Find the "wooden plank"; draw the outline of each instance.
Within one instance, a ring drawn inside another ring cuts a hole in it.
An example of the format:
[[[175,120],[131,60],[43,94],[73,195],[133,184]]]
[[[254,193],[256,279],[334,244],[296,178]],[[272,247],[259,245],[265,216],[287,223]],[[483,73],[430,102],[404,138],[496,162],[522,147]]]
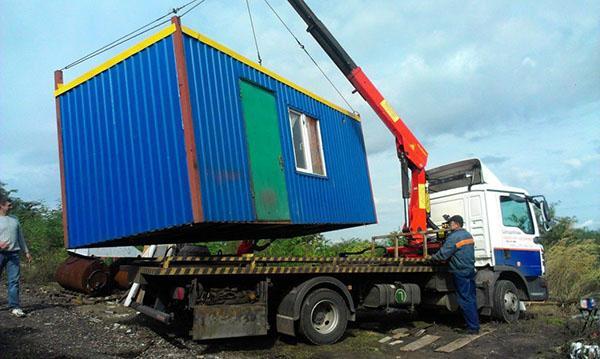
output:
[[[403,343],[403,340],[396,340],[388,344],[391,346],[397,345],[398,344]]]
[[[435,351],[438,352],[450,353],[465,346],[475,340],[481,337],[494,331],[496,329],[485,332],[483,332],[477,335],[468,335],[457,339],[443,346],[436,349]]]
[[[394,329],[390,332],[393,334],[401,333],[405,333],[409,331],[409,329],[407,328],[402,327],[400,328]]]
[[[406,332],[402,333],[402,332],[398,333],[392,335],[392,339],[399,339],[401,338],[410,336],[410,334]]]
[[[383,343],[382,344],[387,342],[391,340],[393,338],[389,336],[387,336],[383,338],[378,341],[379,343]]]
[[[428,334],[417,340],[400,348],[401,351],[415,351],[424,347],[431,344],[436,341],[440,338],[440,336],[430,335]]]

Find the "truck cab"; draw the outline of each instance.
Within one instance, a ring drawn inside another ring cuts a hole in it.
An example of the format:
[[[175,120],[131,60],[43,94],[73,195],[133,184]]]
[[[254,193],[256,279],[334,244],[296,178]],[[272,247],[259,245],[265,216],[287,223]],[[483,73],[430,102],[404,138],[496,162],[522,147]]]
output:
[[[478,287],[488,286],[501,280],[508,281],[514,285],[516,292],[502,298],[509,305],[525,300],[546,300],[548,295],[544,274],[543,246],[539,243],[540,227],[548,227],[548,207],[543,196],[532,196],[524,189],[505,185],[478,159],[469,159],[431,169],[427,173],[429,185],[431,210],[431,221],[440,227],[445,221],[444,215],[461,215],[464,219],[464,228],[472,234],[475,244],[475,253]],[[498,297],[497,293],[490,292],[490,297]],[[480,303],[485,312],[485,303]]]

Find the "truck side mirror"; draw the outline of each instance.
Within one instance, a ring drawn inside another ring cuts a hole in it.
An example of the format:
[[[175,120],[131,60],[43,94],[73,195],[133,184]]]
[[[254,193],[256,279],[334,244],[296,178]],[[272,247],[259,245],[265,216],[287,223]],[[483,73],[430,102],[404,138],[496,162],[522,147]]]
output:
[[[546,201],[544,197],[542,200],[538,201],[538,208],[540,209],[542,220],[542,224],[544,228],[546,231],[550,230],[550,223],[551,219],[550,210],[549,206]]]
[[[546,232],[547,231],[550,230],[552,220],[549,206],[544,196],[542,195],[536,195],[534,196],[527,196],[527,200],[534,204],[540,211],[540,216],[541,224]]]

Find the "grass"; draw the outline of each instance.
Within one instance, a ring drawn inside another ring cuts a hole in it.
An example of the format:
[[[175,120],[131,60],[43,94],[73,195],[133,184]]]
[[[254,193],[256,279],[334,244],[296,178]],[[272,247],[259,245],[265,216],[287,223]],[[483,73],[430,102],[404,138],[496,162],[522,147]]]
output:
[[[549,283],[550,297],[553,299],[563,303],[574,303],[579,301],[579,299],[591,293],[600,291],[600,242],[592,240],[588,240],[577,243],[568,243],[564,241],[558,243],[552,246],[546,253],[546,275]]]
[[[52,282],[54,281],[54,275],[58,267],[67,257],[67,251],[63,249],[57,249],[52,251],[46,252],[33,257],[32,263],[27,263],[25,258],[21,258],[21,274],[22,280],[28,283],[41,284]]]

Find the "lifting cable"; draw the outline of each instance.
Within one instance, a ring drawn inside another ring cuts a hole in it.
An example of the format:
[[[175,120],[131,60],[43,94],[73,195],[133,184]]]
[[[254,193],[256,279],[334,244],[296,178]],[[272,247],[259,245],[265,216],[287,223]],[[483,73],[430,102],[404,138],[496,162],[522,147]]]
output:
[[[257,40],[255,29],[249,3],[249,0],[246,0],[246,5],[250,22],[253,36],[257,54],[258,61],[259,65],[262,65],[262,59],[260,53],[259,46]]]
[[[324,71],[318,64],[298,38],[293,32],[290,28],[271,5],[268,0],[263,0],[277,18],[290,34],[294,39],[299,46],[306,54],[317,68],[338,94],[346,104],[352,111],[353,113],[357,114],[359,113],[355,110],[342,93],[335,85],[332,80],[328,77]]]
[[[103,46],[96,50],[65,66],[60,70],[65,70],[75,66],[92,58],[117,46],[143,34],[164,24],[169,22],[171,19],[164,20],[165,18],[177,13],[193,3],[197,3],[188,9],[179,16],[182,17],[207,0],[193,0],[177,8],[174,8],[164,15],[148,23],[125,35]]]

